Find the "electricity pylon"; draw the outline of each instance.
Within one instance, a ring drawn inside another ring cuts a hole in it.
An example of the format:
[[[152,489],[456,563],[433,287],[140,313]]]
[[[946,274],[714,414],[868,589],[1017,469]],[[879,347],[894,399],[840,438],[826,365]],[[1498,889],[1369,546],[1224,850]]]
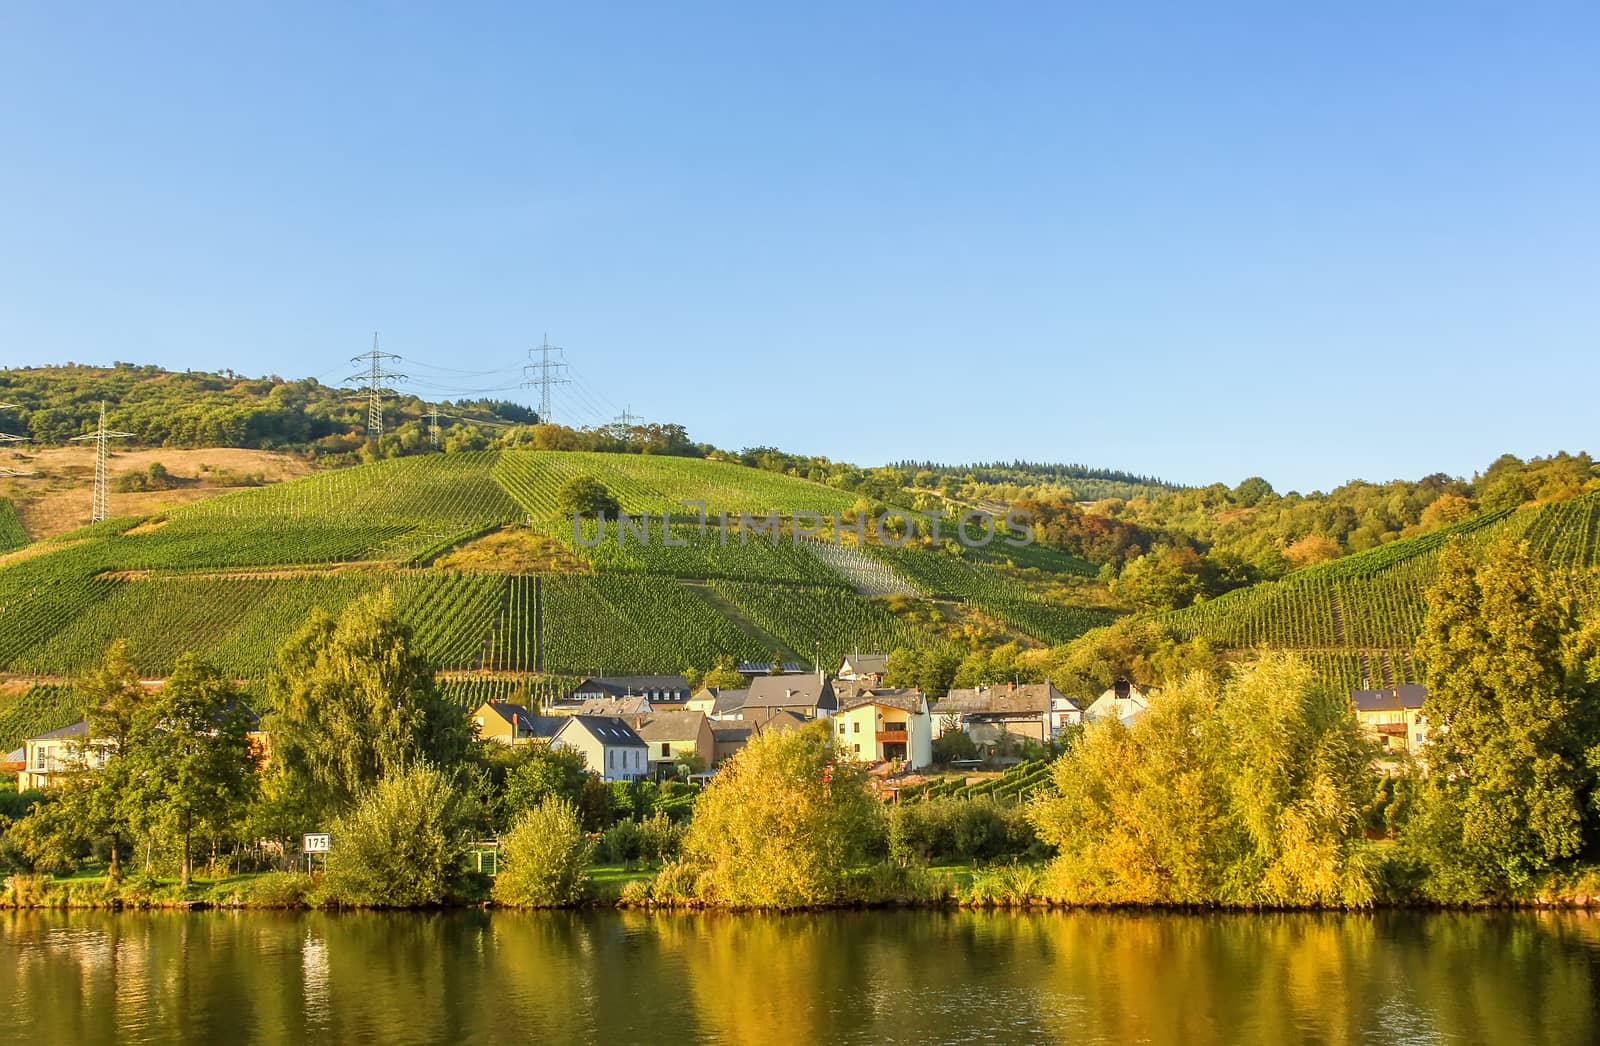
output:
[[[558,376],[567,365],[564,361],[564,350],[550,344],[546,333],[543,343],[538,348],[529,350],[530,362],[535,352],[539,353],[539,361],[524,365],[525,380],[522,386],[531,388],[536,387],[540,389],[540,403],[538,418],[540,424],[552,424],[552,407],[551,390],[554,385],[571,383],[569,379]],[[557,358],[552,360],[551,353],[557,354]]]
[[[365,370],[345,379],[347,381],[365,383],[368,406],[368,433],[370,438],[377,439],[381,437],[384,425],[383,402],[386,397],[397,395],[396,391],[383,383],[388,380],[407,381],[408,375],[386,369],[382,362],[386,360],[398,361],[402,358],[394,354],[380,352],[378,348],[378,335],[375,331],[372,351],[350,359],[352,363],[369,365]]]
[[[431,445],[435,450],[440,448],[440,431],[439,420],[441,416],[437,405],[431,405],[426,416],[429,422],[429,434]]]
[[[76,441],[94,440],[96,444],[95,480],[91,518],[91,524],[108,519],[108,440],[115,438],[132,438],[135,433],[111,430],[106,427],[105,401],[101,401],[99,425],[95,432],[72,438]]]

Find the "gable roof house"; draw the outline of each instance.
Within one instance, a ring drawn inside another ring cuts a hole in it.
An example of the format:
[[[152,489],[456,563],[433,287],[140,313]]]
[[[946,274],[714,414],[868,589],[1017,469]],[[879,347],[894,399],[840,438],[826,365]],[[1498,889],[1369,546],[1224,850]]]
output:
[[[647,773],[646,760],[648,745],[621,717],[576,714],[567,717],[548,743],[552,749],[570,748],[581,752],[585,757],[588,769],[605,781],[628,781],[642,779]]]
[[[839,710],[831,717],[837,742],[855,760],[873,762],[897,760],[912,768],[927,766],[932,762],[932,724],[927,701],[921,690],[914,688],[867,690],[840,701]]]
[[[886,671],[887,655],[879,654],[857,654],[844,658],[837,675],[839,679],[850,681],[869,681],[873,683],[881,683]]]
[[[1140,718],[1148,708],[1149,700],[1143,691],[1125,677],[1118,677],[1114,682],[1083,714],[1085,719],[1091,722],[1114,718],[1120,721],[1126,726],[1130,726]]]
[[[716,737],[711,728],[711,721],[700,711],[656,712],[633,721],[635,731],[648,747],[646,762],[650,775],[660,780],[678,777],[678,759],[687,754],[697,756],[706,768],[715,760]]]
[[[581,703],[591,699],[641,697],[647,698],[651,705],[670,704],[681,705],[691,697],[691,686],[683,675],[639,675],[637,676],[591,677],[579,681],[568,694],[566,700]]]
[[[1364,732],[1378,742],[1386,754],[1409,752],[1414,754],[1427,744],[1428,721],[1424,709],[1427,687],[1417,684],[1407,684],[1391,689],[1353,691],[1351,696],[1359,725]]]
[[[686,710],[699,712],[714,720],[736,719],[740,717],[748,692],[747,688],[736,689],[703,687],[685,705]]]
[[[1006,734],[1046,744],[1067,727],[1081,722],[1083,715],[1077,703],[1064,695],[1049,682],[1030,684],[1009,683],[1004,686],[952,689],[935,707],[932,714],[941,721],[937,732],[942,735],[952,724],[968,733],[979,746],[997,744]]]
[[[563,722],[560,717],[534,715],[524,706],[508,702],[485,701],[471,716],[481,738],[509,745],[519,745],[548,742]]]
[[[590,697],[573,706],[569,704],[563,708],[555,709],[570,714],[629,717],[648,714],[656,709],[648,697],[641,695],[616,697]]]
[[[53,775],[85,769],[97,769],[104,766],[109,756],[107,746],[89,743],[87,721],[81,721],[25,739],[23,746],[23,768],[17,773],[17,791],[49,787]]]
[[[708,723],[714,738],[712,765],[718,764],[731,757],[744,747],[756,732],[755,724],[738,719],[718,720],[710,719]]]
[[[742,711],[743,718],[759,725],[781,711],[789,711],[806,719],[828,717],[837,707],[837,700],[831,684],[821,671],[815,674],[805,673],[759,676],[753,679],[746,695]]]

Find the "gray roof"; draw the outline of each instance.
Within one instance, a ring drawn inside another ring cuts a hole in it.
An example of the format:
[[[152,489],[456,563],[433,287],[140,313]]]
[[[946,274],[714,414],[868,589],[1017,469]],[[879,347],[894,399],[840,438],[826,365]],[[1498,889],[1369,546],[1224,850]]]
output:
[[[862,654],[857,656],[847,656],[844,660],[854,671],[856,675],[867,674],[881,674],[885,673],[888,656],[883,654]]]
[[[25,748],[19,748],[7,754],[5,761],[15,763],[25,761],[26,755]]]
[[[839,707],[841,712],[857,707],[874,704],[898,709],[913,713],[920,713],[925,706],[925,698],[920,690],[915,688],[905,689],[878,688],[863,690],[841,701]]]
[[[1352,699],[1358,711],[1397,711],[1423,708],[1426,696],[1426,687],[1419,684],[1405,684],[1393,689],[1367,690],[1357,690],[1352,692]]]
[[[696,740],[707,717],[699,711],[672,711],[661,713],[653,713],[645,717],[640,725],[634,729],[641,738],[648,741],[663,741]]]
[[[580,726],[607,746],[626,747],[646,747],[645,742],[624,719],[619,717],[580,714],[566,717],[558,734],[574,726]]]
[[[712,720],[709,724],[715,736],[716,741],[724,743],[732,741],[745,740],[756,731],[756,723],[742,720]]]
[[[642,694],[624,697],[611,697],[589,698],[581,702],[577,709],[577,714],[604,716],[631,715],[648,713],[650,706],[650,700]]]
[[[599,691],[615,697],[640,694],[645,692],[678,691],[686,692],[691,688],[687,678],[681,675],[641,675],[637,676],[591,677],[581,680],[573,688],[572,693]]]
[[[1042,714],[1050,712],[1053,698],[1062,696],[1049,682],[964,689],[953,689],[937,704],[935,714],[971,714],[1010,715]]]
[[[88,732],[88,725],[86,721],[82,720],[71,724],[27,738],[26,740],[34,741],[86,736]]]
[[[759,676],[753,679],[744,702],[744,708],[790,708],[801,707],[833,710],[837,704],[831,683],[811,673]]]
[[[756,725],[755,733],[784,733],[804,727],[809,722],[806,718],[788,710],[779,710],[770,717]]]
[[[698,693],[709,694],[713,700],[713,715],[720,715],[738,711],[744,706],[748,693],[748,688],[733,689],[725,688],[705,687]]]

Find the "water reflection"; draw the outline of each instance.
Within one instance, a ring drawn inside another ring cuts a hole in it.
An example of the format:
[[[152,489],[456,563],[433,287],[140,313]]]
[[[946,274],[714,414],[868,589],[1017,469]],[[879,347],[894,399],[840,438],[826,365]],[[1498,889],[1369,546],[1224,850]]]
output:
[[[6,913],[1,915],[0,1018],[14,1040],[33,1043],[216,1042],[488,1043],[626,1041],[750,1043],[1182,1043],[1186,1046],[1243,1043],[1587,1043],[1600,1040],[1600,921],[1580,913],[1382,913],[1370,915],[1271,915],[860,913],[784,916],[470,912],[420,915],[293,913]]]

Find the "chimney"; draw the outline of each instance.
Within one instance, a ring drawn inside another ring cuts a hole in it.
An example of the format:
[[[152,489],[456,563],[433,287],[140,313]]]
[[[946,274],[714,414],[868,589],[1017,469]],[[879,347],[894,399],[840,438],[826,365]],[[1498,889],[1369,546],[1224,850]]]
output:
[[[637,730],[642,728],[642,717],[636,714],[634,717],[634,729]]]
[[[1016,688],[1016,684],[1014,680],[1009,682],[1008,683],[1008,693],[1014,693]]]

